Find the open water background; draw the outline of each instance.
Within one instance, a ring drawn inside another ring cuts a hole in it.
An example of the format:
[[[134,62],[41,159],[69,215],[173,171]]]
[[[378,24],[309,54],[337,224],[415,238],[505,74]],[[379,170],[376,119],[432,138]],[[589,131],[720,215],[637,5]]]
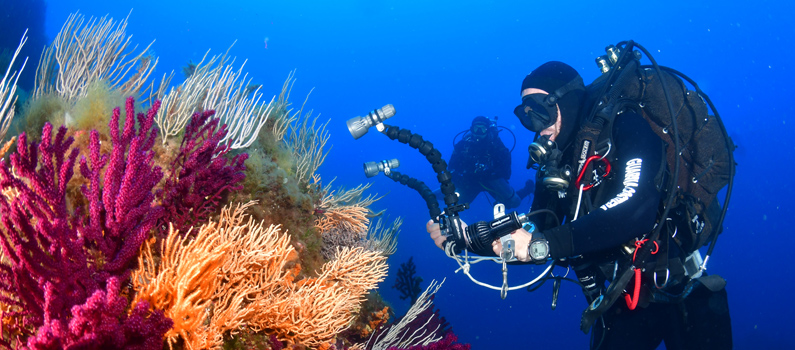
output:
[[[519,87],[524,75],[548,60],[563,60],[577,69],[588,84],[600,74],[593,61],[607,45],[631,39],[651,50],[659,64],[672,67],[692,77],[714,101],[736,145],[737,177],[723,234],[708,269],[727,278],[736,349],[790,349],[794,309],[790,294],[792,286],[793,210],[794,133],[792,49],[795,45],[795,5],[788,1],[545,1],[410,1],[365,0],[349,1],[149,1],[46,0],[45,36],[48,42],[56,35],[69,14],[78,10],[84,15],[120,19],[130,14],[127,32],[141,48],[156,39],[151,49],[159,58],[158,75],[176,70],[174,84],[182,81],[180,70],[188,61],[198,62],[207,50],[219,55],[237,40],[230,52],[238,65],[247,59],[244,70],[269,93],[277,94],[290,71],[297,70],[291,99],[297,108],[311,91],[306,106],[329,122],[333,147],[320,172],[324,180],[349,187],[368,181],[361,170],[363,162],[399,157],[401,171],[433,185],[436,177],[422,156],[412,149],[373,132],[354,142],[344,121],[391,102],[398,114],[388,122],[422,135],[449,157],[454,135],[467,128],[475,115],[499,116],[499,124],[512,130],[516,137],[511,184],[518,188],[533,174],[524,169],[532,133],[524,129],[511,112],[519,100]],[[435,302],[462,342],[472,343],[473,349],[526,348],[586,349],[589,338],[578,330],[580,312],[587,306],[577,286],[564,283],[556,311],[550,309],[551,289],[548,285],[533,293],[514,291],[503,301],[497,292],[476,286],[463,275],[454,273],[457,265],[433,245],[423,227],[429,216],[417,193],[381,176],[372,179],[372,192],[387,195],[373,206],[405,219],[397,254],[390,258],[390,275],[379,290],[401,315],[410,306],[391,288],[399,265],[412,256],[424,281],[447,279]],[[490,219],[491,211],[483,194],[463,216],[467,222]],[[501,281],[500,265],[476,266],[475,273],[495,285]],[[529,279],[533,267],[509,267],[511,284]],[[5,33],[0,36],[18,38],[22,33]],[[34,67],[39,57],[32,57],[27,69]],[[509,134],[502,132],[506,144],[512,144]],[[3,21],[22,18],[10,13]],[[528,198],[521,208],[528,210]]]

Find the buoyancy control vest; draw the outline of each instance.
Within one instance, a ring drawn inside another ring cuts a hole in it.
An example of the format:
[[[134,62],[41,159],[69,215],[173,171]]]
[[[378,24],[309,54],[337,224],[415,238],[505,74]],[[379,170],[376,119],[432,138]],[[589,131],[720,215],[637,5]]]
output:
[[[678,174],[675,187],[666,186],[666,196],[674,196],[673,206],[667,218],[661,218],[675,223],[673,239],[685,254],[691,252],[711,242],[721,231],[721,205],[717,199],[718,192],[728,185],[734,173],[734,161],[731,153],[734,147],[713,107],[714,116],[708,112],[706,95],[689,79],[673,69],[661,66],[659,72],[651,66],[640,65],[638,55],[632,55],[623,66],[615,67],[617,75],[611,80],[606,72],[590,86],[591,90],[605,87],[605,91],[595,103],[593,117],[587,119],[577,136],[577,147],[590,142],[593,146],[584,151],[573,153],[581,165],[584,158],[593,154],[597,150],[609,147],[613,121],[618,113],[627,108],[632,108],[640,113],[666,145],[667,180],[672,182],[674,174]],[[671,101],[676,122],[676,132],[667,101]],[[679,75],[694,85],[696,91],[689,90]],[[679,153],[676,149],[674,137],[679,137]],[[679,170],[674,169],[679,156]],[[670,96],[665,96],[664,86]]]
[[[586,332],[597,318],[615,302],[632,277],[632,270],[646,270],[644,280],[649,281],[652,271],[654,277],[652,281],[659,291],[668,283],[670,240],[679,248],[678,256],[683,260],[704,245],[709,244],[708,254],[698,268],[699,276],[715,246],[729,202],[735,170],[733,154],[734,146],[713,104],[694,81],[673,69],[659,66],[647,50],[634,42],[628,41],[605,49],[608,54],[597,59],[603,74],[589,86],[589,92],[598,91],[590,114],[584,121],[576,136],[574,157],[576,163],[583,164],[584,160],[598,152],[602,155],[612,142],[612,125],[617,115],[628,108],[640,113],[665,144],[665,165],[660,187],[664,194],[656,226],[643,238],[663,250],[651,258],[652,245],[638,245],[634,256],[622,271],[614,271],[611,284],[583,313],[581,329]],[[718,276],[707,276],[718,278],[703,282],[709,289],[720,288],[726,283]],[[652,65],[640,65],[640,52],[636,48],[646,54]],[[717,199],[718,192],[728,185],[723,205]],[[664,271],[665,281],[662,287],[657,283],[657,273]],[[655,288],[648,283],[644,283],[651,292],[655,294]],[[680,289],[691,290],[692,281]],[[683,80],[693,86],[694,90],[689,90]],[[585,174],[591,174],[591,169],[585,168]],[[574,201],[572,211],[577,210]]]

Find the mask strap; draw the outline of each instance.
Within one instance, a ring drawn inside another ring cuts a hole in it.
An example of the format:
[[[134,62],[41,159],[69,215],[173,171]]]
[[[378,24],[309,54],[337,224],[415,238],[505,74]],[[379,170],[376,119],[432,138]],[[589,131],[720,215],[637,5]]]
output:
[[[573,79],[569,82],[563,86],[554,91],[552,94],[548,94],[544,101],[547,105],[552,106],[556,105],[558,100],[568,93],[572,91],[579,90],[585,90],[583,80],[579,75]]]

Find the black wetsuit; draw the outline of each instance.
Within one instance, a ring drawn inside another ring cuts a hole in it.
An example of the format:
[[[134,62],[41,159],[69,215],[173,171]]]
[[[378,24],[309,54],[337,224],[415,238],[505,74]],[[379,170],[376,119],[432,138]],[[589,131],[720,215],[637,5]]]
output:
[[[453,182],[459,195],[459,201],[463,203],[470,203],[480,192],[487,191],[497,202],[505,204],[507,210],[516,207],[520,204],[521,199],[507,181],[511,178],[511,156],[510,152],[500,139],[496,131],[490,130],[488,136],[481,140],[477,140],[468,133],[462,140],[456,143],[449,162],[448,168],[451,172]]]
[[[652,230],[655,224],[662,195],[658,188],[664,167],[662,142],[641,115],[629,110],[616,117],[613,130],[613,148],[607,156],[612,162],[612,174],[583,198],[592,209],[586,214],[580,211],[578,219],[572,221],[572,201],[578,201],[573,181],[566,197],[560,200],[557,193],[544,189],[540,178],[536,180],[537,186],[532,209],[551,208],[566,223],[556,227],[552,220],[541,222],[539,227],[549,241],[551,257],[555,259],[567,258],[569,262],[575,261],[583,266],[605,264],[622,257],[621,246]],[[653,303],[638,306],[635,310],[629,310],[622,297],[594,326],[592,349],[599,349],[656,349],[663,339],[668,349],[730,349],[732,345],[730,320],[725,290],[713,292],[700,285],[682,302],[673,304]],[[564,151],[563,160],[576,171],[578,166],[572,153],[580,151],[572,145]],[[601,281],[613,279],[603,273]]]

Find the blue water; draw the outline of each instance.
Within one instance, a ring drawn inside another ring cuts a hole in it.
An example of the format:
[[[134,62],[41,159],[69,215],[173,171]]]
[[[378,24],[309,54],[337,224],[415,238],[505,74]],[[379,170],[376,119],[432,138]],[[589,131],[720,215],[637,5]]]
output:
[[[345,120],[391,103],[398,114],[388,122],[422,135],[449,157],[453,136],[467,127],[474,115],[499,116],[499,124],[513,130],[517,138],[511,183],[518,188],[533,174],[524,169],[531,134],[512,115],[522,78],[535,67],[549,60],[565,61],[577,69],[588,83],[600,74],[593,61],[606,45],[632,39],[650,49],[660,64],[675,68],[696,80],[717,106],[734,141],[738,144],[735,188],[722,237],[708,268],[727,279],[736,349],[790,349],[794,309],[789,294],[793,286],[790,259],[795,242],[789,222],[795,215],[790,199],[795,195],[792,185],[795,124],[792,99],[795,6],[789,1],[666,1],[662,2],[534,1],[203,1],[51,1],[47,2],[45,33],[52,40],[69,14],[77,10],[87,16],[126,17],[131,10],[127,31],[141,48],[156,38],[152,50],[160,59],[157,74],[177,71],[175,83],[181,82],[180,68],[190,59],[197,63],[205,52],[222,53],[237,39],[230,53],[241,62],[248,58],[245,71],[274,95],[292,69],[297,71],[291,100],[298,106],[311,91],[307,106],[330,123],[332,150],[320,172],[324,180],[350,186],[368,181],[361,172],[362,162],[399,157],[402,171],[433,185],[435,176],[422,155],[373,131],[355,142],[346,130]],[[472,343],[473,349],[524,348],[587,349],[588,337],[578,330],[580,315],[586,304],[577,286],[564,284],[556,311],[550,309],[551,289],[548,285],[533,293],[514,291],[501,301],[499,292],[480,288],[454,269],[458,266],[431,243],[424,228],[429,216],[418,194],[380,175],[373,179],[372,192],[387,195],[373,206],[405,219],[397,254],[390,258],[391,274],[380,290],[401,314],[409,307],[391,287],[399,264],[412,256],[424,281],[447,278],[435,302],[463,342]],[[491,218],[488,203],[482,195],[463,216],[469,222]],[[500,283],[499,265],[476,266],[475,273],[492,283]],[[530,267],[510,267],[511,284],[529,279]]]

